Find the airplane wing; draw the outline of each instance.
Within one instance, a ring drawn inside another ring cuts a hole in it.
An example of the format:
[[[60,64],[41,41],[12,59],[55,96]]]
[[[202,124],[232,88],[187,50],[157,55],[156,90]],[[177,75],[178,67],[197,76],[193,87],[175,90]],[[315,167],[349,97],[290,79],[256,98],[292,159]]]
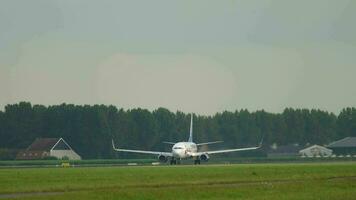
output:
[[[205,154],[211,155],[212,154],[226,153],[233,152],[242,151],[253,150],[258,149],[262,146],[259,146],[257,147],[242,148],[234,149],[219,150],[215,151],[208,151],[200,152],[192,153],[192,156],[199,156]]]
[[[243,151],[254,150],[258,149],[262,147],[263,140],[263,136],[258,146],[254,147],[243,148],[231,149],[222,150],[210,151],[200,152],[192,153],[192,156],[199,156],[205,154],[211,155],[212,154],[226,153],[233,152]]]
[[[220,150],[214,151],[198,152],[199,153],[215,154],[223,153],[234,152],[241,151],[254,150],[259,148],[261,147],[251,147],[247,148],[243,148],[233,149]]]
[[[114,144],[114,142],[112,139],[112,145],[114,150],[120,152],[126,152],[137,153],[146,154],[161,155],[169,157],[172,157],[173,156],[171,152],[164,152],[150,151],[136,150],[128,149],[124,149],[116,148]]]

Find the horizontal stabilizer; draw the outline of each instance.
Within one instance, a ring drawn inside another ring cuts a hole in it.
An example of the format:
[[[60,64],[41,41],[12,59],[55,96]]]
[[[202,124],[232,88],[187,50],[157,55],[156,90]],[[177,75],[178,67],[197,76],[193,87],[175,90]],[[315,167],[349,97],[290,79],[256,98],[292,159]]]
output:
[[[172,144],[173,145],[177,143],[164,141],[162,143],[168,144]]]
[[[220,143],[224,142],[222,141],[215,141],[211,142],[201,143],[197,144],[197,146],[206,145]]]

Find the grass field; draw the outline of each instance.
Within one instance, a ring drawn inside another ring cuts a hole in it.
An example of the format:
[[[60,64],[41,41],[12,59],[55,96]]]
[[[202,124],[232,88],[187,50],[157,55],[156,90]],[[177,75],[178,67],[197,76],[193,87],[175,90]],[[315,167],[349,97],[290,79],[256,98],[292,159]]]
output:
[[[177,166],[114,167],[80,168],[42,168],[20,169],[0,169],[0,198],[33,199],[356,199],[356,162],[345,162],[343,163],[319,163],[297,164],[255,164],[225,165]]]
[[[0,168],[19,167],[55,167],[62,164],[64,162],[69,163],[76,166],[109,166],[126,165],[129,163],[136,163],[139,165],[151,165],[152,162],[157,162],[157,158],[152,158],[140,159],[101,159],[79,160],[16,160],[0,160]],[[250,163],[299,163],[332,162],[343,162],[356,161],[356,157],[331,157],[309,158],[305,158],[292,156],[290,157],[275,157],[271,158],[267,157],[236,157],[232,158],[220,157],[215,157],[208,162],[210,164],[224,164],[229,163],[233,164],[238,163],[238,164],[245,163],[245,164]],[[194,160],[184,160],[183,163],[188,164],[192,164]]]
[[[105,165],[127,165],[127,163],[138,163],[142,165],[145,164],[150,164],[153,162],[157,162],[157,159],[95,159],[91,160],[16,160],[0,161],[0,167],[13,167],[11,166],[20,167],[25,167],[29,166],[38,167],[44,167],[60,165],[64,162],[69,163],[72,165],[88,166]]]

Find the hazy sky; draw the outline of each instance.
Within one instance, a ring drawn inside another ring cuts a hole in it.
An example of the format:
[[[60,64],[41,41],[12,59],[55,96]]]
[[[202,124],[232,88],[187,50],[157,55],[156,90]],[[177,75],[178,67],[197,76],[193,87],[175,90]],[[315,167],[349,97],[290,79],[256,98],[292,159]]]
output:
[[[318,108],[338,113],[342,107],[356,106],[356,0],[250,0],[236,1],[232,0],[172,1],[162,0],[142,1],[46,0],[0,0],[0,110],[7,104],[22,101],[48,105],[64,103],[85,104],[111,104],[125,109],[139,107],[153,109],[164,106],[172,111],[196,112],[202,114],[212,114],[216,112],[246,108],[252,111],[262,109],[272,112],[281,112],[285,107],[304,108]]]

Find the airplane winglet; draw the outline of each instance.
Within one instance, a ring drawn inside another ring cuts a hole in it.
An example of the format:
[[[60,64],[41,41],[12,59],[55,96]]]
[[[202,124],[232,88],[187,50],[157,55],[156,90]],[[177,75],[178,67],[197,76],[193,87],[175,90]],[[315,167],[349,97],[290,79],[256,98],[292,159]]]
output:
[[[258,147],[261,148],[263,143],[264,138],[263,136],[260,142]]]
[[[114,140],[112,138],[112,146],[114,150],[116,150],[115,143],[114,145]]]

